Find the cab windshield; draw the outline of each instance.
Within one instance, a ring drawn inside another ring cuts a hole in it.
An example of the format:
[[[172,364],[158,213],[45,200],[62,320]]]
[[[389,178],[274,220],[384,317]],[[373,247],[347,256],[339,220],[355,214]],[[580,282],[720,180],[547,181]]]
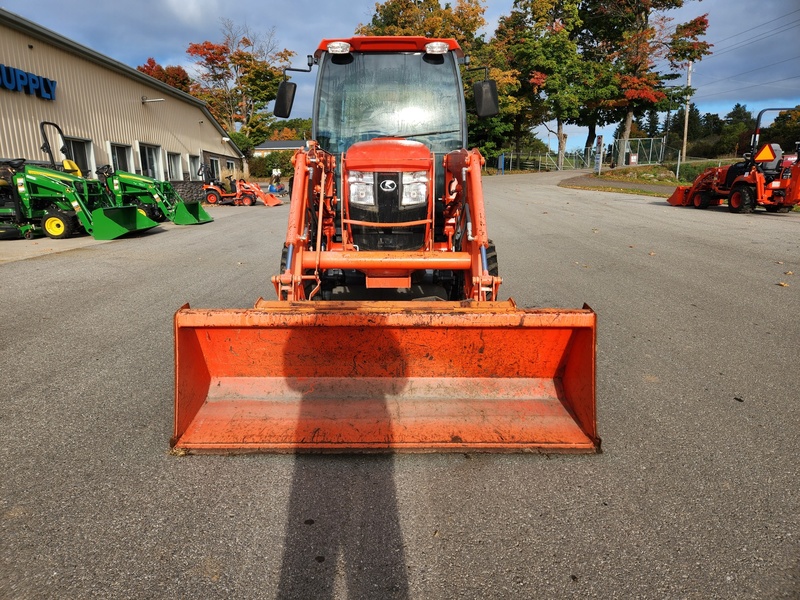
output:
[[[427,145],[434,153],[444,153],[464,147],[466,142],[463,124],[465,120],[463,96],[457,64],[452,54],[430,55],[421,53],[355,53],[344,55],[324,54],[320,68],[315,105],[315,137],[322,148],[336,154],[346,151],[353,143],[379,137],[401,137],[419,141]]]

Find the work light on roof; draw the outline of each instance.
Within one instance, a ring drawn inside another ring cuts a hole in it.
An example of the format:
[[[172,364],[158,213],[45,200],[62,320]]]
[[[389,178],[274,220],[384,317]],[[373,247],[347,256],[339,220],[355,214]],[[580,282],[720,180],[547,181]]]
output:
[[[427,54],[446,54],[449,50],[449,45],[445,42],[431,42],[425,45],[425,50]]]
[[[327,47],[328,52],[332,54],[349,54],[351,47],[348,42],[340,41],[336,41],[328,44]]]

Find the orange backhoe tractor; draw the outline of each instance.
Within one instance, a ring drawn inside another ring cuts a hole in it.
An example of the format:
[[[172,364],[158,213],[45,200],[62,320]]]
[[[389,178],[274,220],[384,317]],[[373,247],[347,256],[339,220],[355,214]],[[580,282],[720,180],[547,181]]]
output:
[[[484,160],[478,150],[467,150],[466,110],[461,73],[467,62],[456,40],[415,37],[358,37],[322,41],[305,69],[286,70],[306,72],[319,65],[313,108],[313,140],[295,154],[290,207],[279,272],[272,279],[277,300],[258,300],[253,309],[179,309],[175,315],[176,377],[173,448],[181,452],[345,452],[426,451],[597,452],[600,446],[595,417],[596,314],[590,309],[519,309],[512,300],[498,301],[500,281],[496,249],[488,235],[481,176]],[[478,117],[497,114],[497,86],[485,77],[472,87]],[[275,105],[275,116],[287,118],[297,85],[284,80]]]
[[[795,151],[794,161],[785,160],[782,150],[778,144],[765,144],[759,148],[760,124],[764,112],[794,110],[790,108],[767,108],[758,113],[755,132],[752,138],[750,152],[744,155],[745,160],[731,165],[708,168],[697,177],[691,186],[679,186],[668,200],[670,204],[677,206],[693,206],[700,209],[720,205],[726,200],[731,213],[750,213],[760,206],[769,212],[787,212],[800,202],[800,168]]]
[[[283,202],[273,194],[264,192],[259,184],[248,182],[242,178],[237,180],[232,176],[228,175],[228,189],[226,189],[220,180],[215,177],[211,168],[203,163],[198,170],[198,174],[203,180],[202,188],[207,204],[228,204],[238,206],[254,206],[259,200],[266,206],[280,206]]]

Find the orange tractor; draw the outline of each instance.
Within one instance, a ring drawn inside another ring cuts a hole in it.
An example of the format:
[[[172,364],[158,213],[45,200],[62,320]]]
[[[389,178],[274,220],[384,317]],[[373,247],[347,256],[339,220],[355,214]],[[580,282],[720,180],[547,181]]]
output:
[[[206,200],[209,204],[231,204],[237,206],[254,206],[259,199],[265,206],[277,206],[283,203],[273,193],[265,193],[257,183],[250,183],[243,179],[236,180],[233,176],[227,176],[228,182],[228,189],[226,190],[221,181],[215,178],[211,168],[204,164],[198,170],[198,175],[203,178],[203,189]]]
[[[758,207],[764,207],[767,212],[787,212],[800,202],[800,164],[795,153],[794,160],[787,160],[778,144],[765,144],[759,148],[760,125],[764,112],[794,110],[790,108],[769,108],[759,112],[750,152],[744,155],[745,160],[731,165],[708,168],[697,177],[691,186],[679,186],[667,201],[674,206],[693,206],[700,209],[720,205],[726,200],[731,213],[751,213]]]
[[[290,209],[278,272],[272,278],[276,300],[258,300],[253,309],[179,309],[175,316],[176,378],[173,447],[180,452],[373,452],[416,451],[597,452],[600,446],[595,415],[596,314],[590,309],[520,309],[512,300],[498,301],[500,284],[496,248],[488,236],[481,173],[484,160],[478,150],[467,150],[466,110],[461,73],[467,63],[456,40],[415,37],[358,37],[322,41],[305,69],[286,70],[306,72],[319,65],[313,112],[313,140],[295,154]],[[485,77],[473,85],[477,116],[491,116],[498,111],[496,84]],[[283,80],[273,112],[282,119],[289,116],[297,84]]]

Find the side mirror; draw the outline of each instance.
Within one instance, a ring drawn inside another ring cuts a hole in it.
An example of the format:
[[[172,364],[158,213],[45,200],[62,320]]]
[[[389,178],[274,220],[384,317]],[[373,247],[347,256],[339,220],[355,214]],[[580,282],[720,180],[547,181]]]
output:
[[[296,90],[296,83],[285,80],[280,83],[278,90],[273,113],[276,117],[283,118],[287,118],[290,116]]]
[[[475,82],[473,88],[477,115],[482,118],[493,116],[499,113],[499,102],[496,84],[494,80],[487,80]]]

